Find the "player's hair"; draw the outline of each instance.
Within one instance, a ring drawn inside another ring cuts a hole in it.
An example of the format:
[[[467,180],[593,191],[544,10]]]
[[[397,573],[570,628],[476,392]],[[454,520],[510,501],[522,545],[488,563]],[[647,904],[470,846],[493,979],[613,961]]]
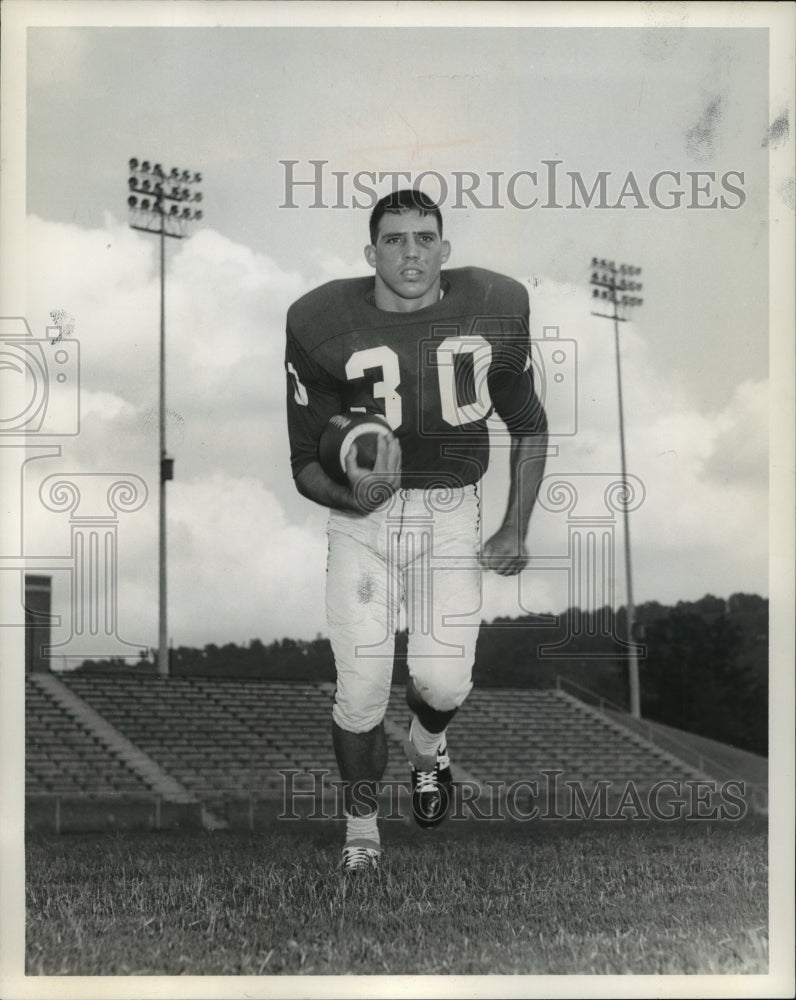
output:
[[[422,216],[431,215],[436,219],[440,238],[443,230],[442,216],[438,205],[422,192],[416,189],[402,189],[391,193],[381,198],[374,207],[370,216],[369,225],[371,244],[375,245],[378,237],[379,224],[385,213],[399,214],[405,211],[417,210]]]

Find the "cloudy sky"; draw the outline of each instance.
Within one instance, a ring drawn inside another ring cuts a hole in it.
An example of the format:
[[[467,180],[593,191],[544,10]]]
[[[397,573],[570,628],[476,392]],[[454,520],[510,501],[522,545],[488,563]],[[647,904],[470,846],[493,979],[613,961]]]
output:
[[[28,463],[22,485],[25,553],[51,557],[61,641],[70,633],[70,517],[42,505],[41,483],[52,474],[135,474],[148,485],[148,502],[118,519],[118,635],[134,647],[157,643],[157,457],[159,260],[157,239],[129,229],[126,207],[129,157],[202,171],[205,218],[188,239],[167,245],[167,437],[177,470],[168,491],[170,635],[178,646],[324,634],[325,511],[298,496],[290,478],[284,409],[284,316],[292,300],[329,278],[366,273],[367,209],[353,207],[355,173],[408,171],[432,197],[448,186],[443,210],[454,266],[476,263],[528,282],[555,448],[547,473],[593,485],[615,478],[620,469],[613,323],[591,315],[589,264],[593,254],[643,267],[644,305],[620,331],[629,472],[642,484],[643,498],[631,517],[635,600],[670,602],[742,591],[769,594],[770,208],[794,196],[769,170],[793,155],[793,141],[780,120],[787,99],[769,86],[768,32],[748,19],[697,27],[682,4],[654,23],[637,4],[637,27],[481,27],[291,26],[284,15],[262,24],[188,27],[149,13],[147,26],[39,25],[27,31],[24,313],[37,338],[58,313],[80,350],[80,434],[56,439],[62,454]],[[484,618],[567,607],[567,515],[538,508],[528,542],[541,564],[513,580],[484,577]],[[494,528],[502,516],[506,489],[505,454],[498,448],[484,487],[485,529]],[[308,184],[287,190],[288,168],[302,181],[313,178],[312,160],[324,160],[321,207]],[[573,197],[573,174],[589,189],[604,176],[604,207]],[[615,600],[625,601],[620,521],[616,522]],[[563,383],[552,381],[555,327],[566,359]],[[455,193],[457,172],[476,184],[480,205]],[[601,486],[577,513],[600,515]],[[557,161],[557,191],[551,195],[546,161]],[[363,181],[382,195],[392,187],[389,178]]]

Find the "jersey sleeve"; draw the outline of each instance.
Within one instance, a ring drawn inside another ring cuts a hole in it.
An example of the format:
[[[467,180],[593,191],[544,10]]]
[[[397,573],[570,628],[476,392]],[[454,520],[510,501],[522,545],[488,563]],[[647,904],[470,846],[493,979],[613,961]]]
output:
[[[342,411],[340,389],[335,379],[311,357],[294,335],[288,325],[286,340],[285,364],[287,380],[287,418],[293,478],[309,463],[318,459],[318,440],[330,418]]]
[[[530,352],[531,348],[529,330],[529,305],[527,295],[523,288],[522,315],[506,325],[495,362],[489,371],[489,389],[495,411],[513,434],[531,434],[543,429],[545,425],[545,414],[535,388]]]

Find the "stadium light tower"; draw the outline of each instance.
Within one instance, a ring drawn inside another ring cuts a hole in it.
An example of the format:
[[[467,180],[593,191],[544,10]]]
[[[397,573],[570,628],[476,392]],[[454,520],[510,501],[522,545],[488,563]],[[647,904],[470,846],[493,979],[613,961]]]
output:
[[[619,334],[619,323],[628,320],[627,313],[643,304],[643,299],[637,295],[644,287],[636,279],[643,269],[634,265],[623,263],[617,267],[614,261],[592,256],[590,283],[593,287],[592,296],[592,305],[610,308],[610,312],[592,311],[592,315],[612,319],[614,323],[619,422],[621,473],[623,488],[627,496],[627,476]],[[639,669],[634,632],[634,609],[630,542],[629,511],[627,503],[624,508],[624,546],[627,600],[627,637],[629,652],[630,713],[637,718],[641,718]]]
[[[160,329],[159,450],[159,620],[158,673],[163,676],[169,675],[167,602],[166,483],[173,479],[174,459],[167,456],[165,418],[165,237],[180,239],[186,237],[188,224],[202,219],[203,212],[196,207],[203,199],[198,187],[202,180],[201,173],[172,167],[167,175],[160,164],[131,157],[129,161],[128,198],[129,222],[130,228],[159,236],[160,252]]]

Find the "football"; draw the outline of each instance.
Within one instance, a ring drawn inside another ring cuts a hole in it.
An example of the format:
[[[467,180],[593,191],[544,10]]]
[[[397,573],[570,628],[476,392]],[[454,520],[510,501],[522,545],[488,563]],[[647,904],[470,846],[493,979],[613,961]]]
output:
[[[325,471],[332,479],[347,486],[348,482],[345,466],[345,459],[352,444],[356,441],[357,451],[357,465],[366,468],[372,468],[375,462],[378,436],[389,433],[390,427],[384,418],[377,414],[352,412],[333,416],[326,425],[319,440],[319,461]]]

